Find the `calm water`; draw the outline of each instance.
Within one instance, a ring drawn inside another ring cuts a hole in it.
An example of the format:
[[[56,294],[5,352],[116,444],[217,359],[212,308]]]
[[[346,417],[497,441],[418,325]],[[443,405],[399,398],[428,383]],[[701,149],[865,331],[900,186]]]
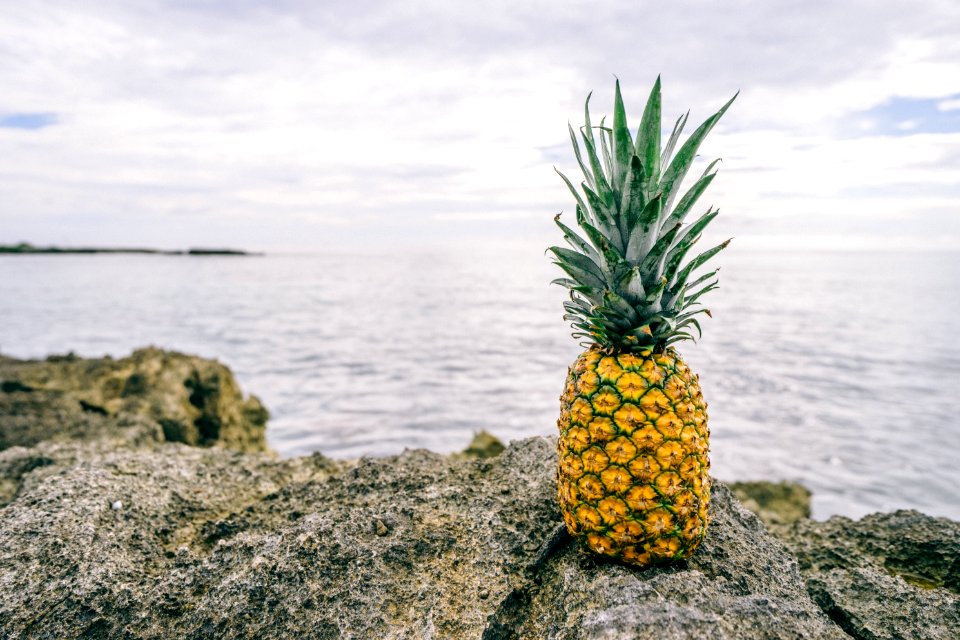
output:
[[[267,438],[285,456],[318,450],[335,457],[390,454],[411,446],[447,451],[464,448],[475,430],[486,429],[505,440],[553,432],[565,370],[579,350],[559,316],[563,291],[545,284],[559,274],[538,249],[439,251],[386,255],[283,255],[244,258],[141,256],[0,256],[0,352],[29,358],[73,350],[83,355],[122,355],[148,343],[217,358],[233,368],[245,390],[258,394],[273,413]],[[731,250],[722,256],[722,287],[708,302],[716,319],[706,321],[704,342],[681,346],[686,359],[700,374],[710,407],[714,474],[723,479],[795,479],[815,490],[815,517],[908,507],[960,519],[960,417],[960,254],[820,253],[750,253]]]

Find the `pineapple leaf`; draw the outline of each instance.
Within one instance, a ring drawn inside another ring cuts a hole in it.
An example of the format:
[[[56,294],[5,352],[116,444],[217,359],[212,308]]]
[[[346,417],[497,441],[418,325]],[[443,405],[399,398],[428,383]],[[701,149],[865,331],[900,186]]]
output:
[[[677,276],[672,288],[677,288],[682,287],[691,273],[702,265],[720,251],[727,247],[731,240],[729,239],[722,243],[702,253],[688,263],[680,272]]]
[[[625,337],[625,342],[628,342],[636,346],[651,346],[656,342],[652,331],[648,322],[648,324],[630,330]]]
[[[592,96],[592,90],[587,96],[584,107],[584,122],[585,134],[582,130],[581,132],[586,140],[588,137],[590,143],[594,143],[594,138],[593,134],[589,109],[589,103]]]
[[[627,316],[623,315],[611,307],[607,307],[601,306],[596,309],[599,315],[596,319],[596,323],[606,331],[615,334],[623,333],[628,330],[633,324]]]
[[[613,129],[614,173],[612,177],[614,185],[624,191],[623,185],[633,154],[633,141],[627,123],[626,114],[620,87],[619,80],[617,80],[615,86],[614,118]]]
[[[676,144],[689,117],[690,114],[689,110],[685,114],[679,117],[675,124],[667,143],[664,148],[660,160],[661,166],[667,166]]]
[[[677,342],[688,340],[695,341],[695,338],[690,333],[681,331],[675,333],[669,338],[664,342],[665,346],[669,346]]]
[[[552,285],[559,285],[569,289],[575,289],[580,286],[577,282],[571,279],[567,278],[556,278],[549,283]],[[563,304],[567,304],[566,302]]]
[[[592,131],[588,128],[590,134],[589,138],[585,133],[581,133],[588,158],[593,175],[593,184],[595,191],[605,202],[608,197],[612,200],[612,195],[610,195],[610,187],[598,156],[593,137]]]
[[[660,216],[662,203],[662,194],[658,194],[644,204],[644,208],[638,212],[631,210],[631,218],[637,213],[636,218],[628,221],[629,234],[626,255],[627,261],[633,264],[639,263],[650,249],[656,238],[656,231]]]
[[[596,262],[600,257],[595,249],[589,243],[573,230],[560,221],[560,214],[555,216],[554,220],[558,227],[563,231],[565,240],[575,249],[579,249],[582,253],[586,255]]]
[[[707,286],[699,290],[690,296],[686,298],[684,302],[685,306],[689,306],[698,302],[696,301],[705,294],[715,289],[719,288],[717,281],[714,281]]]
[[[594,185],[594,178],[592,173],[584,163],[578,141],[577,140],[576,135],[571,125],[568,123],[569,134],[571,139],[571,141],[578,164],[586,180],[586,182],[592,186]]]
[[[604,234],[588,223],[584,222],[581,226],[599,253],[599,264],[605,275],[605,280],[611,282],[615,280],[626,265],[622,255],[610,242]]]
[[[556,257],[556,264],[575,280],[585,285],[600,288],[604,288],[606,284],[603,274],[598,265],[588,257],[574,251],[558,247],[552,247],[548,250],[553,252]]]
[[[710,171],[719,160],[716,160],[709,165],[704,173],[697,181],[684,195],[673,210],[666,219],[663,227],[668,227],[673,224],[682,222],[690,210],[702,194],[711,183],[716,175],[716,172],[710,173]]]
[[[680,283],[672,286],[667,296],[664,297],[663,303],[665,307],[673,307],[678,299],[682,299],[686,294],[687,291],[692,289],[713,277],[721,270],[718,268],[697,278],[693,282],[687,283]],[[704,312],[710,313],[705,310]]]
[[[677,191],[691,164],[703,140],[719,120],[739,94],[735,94],[720,110],[700,125],[683,144],[664,173],[661,183],[661,187],[665,195],[665,209],[669,210]]]
[[[661,278],[652,288],[650,288],[644,299],[644,300],[648,305],[655,306],[661,296],[667,285],[667,281],[665,278]]]
[[[635,326],[639,320],[639,316],[633,307],[623,298],[614,292],[609,290],[604,292],[604,302],[606,307],[611,309],[627,320],[630,327]]]
[[[688,326],[692,326],[696,329],[698,334],[698,338],[702,338],[702,328],[698,320],[694,318],[688,318],[681,322],[676,325],[676,329],[682,329]]]
[[[718,286],[717,268],[701,276],[698,269],[729,244],[729,240],[690,258],[692,249],[718,213],[711,207],[689,224],[684,222],[715,177],[718,159],[710,163],[685,192],[681,191],[703,141],[736,98],[732,98],[685,139],[681,140],[691,112],[679,116],[662,148],[661,81],[658,77],[649,95],[635,136],[631,136],[620,83],[616,81],[611,126],[604,117],[595,125],[590,116],[590,94],[584,104],[584,125],[578,130],[568,122],[568,132],[582,177],[577,186],[562,173],[557,171],[575,199],[576,224],[567,225],[558,214],[554,220],[570,248],[552,247],[548,250],[565,275],[552,281],[568,290],[568,300],[563,303],[564,317],[571,325],[574,337],[584,346],[598,345],[611,352],[649,353],[683,340],[697,340],[702,334],[700,314],[711,315],[700,299]]]
[[[687,285],[690,288],[696,287],[698,285],[708,280],[719,272],[719,267],[713,271],[703,275],[699,277],[695,280]]]
[[[674,331],[676,323],[669,315],[659,313],[650,317],[649,321],[653,329],[653,336],[656,338],[661,338],[670,334]]]
[[[590,305],[585,301],[575,296],[571,295],[570,299],[564,302],[563,305],[565,310],[571,313],[578,313],[585,316],[589,316],[590,310]]]
[[[575,198],[578,209],[586,211],[587,208],[580,194],[568,178],[564,174],[554,167],[555,172],[559,175]]]
[[[604,200],[607,204],[613,205],[614,195],[619,190],[619,186],[611,152],[612,140],[612,132],[603,126],[605,116],[601,121],[599,138],[601,145],[602,158],[606,169],[606,175],[609,176],[609,183],[610,190],[604,196]]]
[[[654,245],[644,258],[640,265],[640,269],[642,273],[646,274],[644,284],[649,287],[655,282],[659,281],[662,276],[665,267],[663,267],[667,252],[673,241],[680,230],[680,225],[675,225],[673,228],[656,241]]]
[[[692,311],[688,311],[677,316],[677,321],[682,322],[695,316],[702,313],[706,314],[710,317],[710,313],[709,309],[704,308],[700,308]]]
[[[604,276],[600,266],[589,257],[574,250],[554,246],[547,249],[553,253],[558,261],[567,263],[594,274],[598,278],[603,279]]]
[[[554,261],[558,266],[572,278],[580,282],[588,283],[589,286],[593,286],[598,288],[605,286],[605,282],[591,273],[572,264],[559,261]]]
[[[621,231],[629,237],[632,231],[633,217],[639,217],[643,210],[645,203],[644,185],[645,181],[645,174],[642,162],[637,155],[633,155],[630,160],[628,173],[624,185],[620,208],[619,225]]]
[[[604,234],[619,245],[622,245],[622,240],[615,219],[615,212],[605,203],[601,200],[600,196],[593,191],[584,182],[581,186],[592,211],[594,218],[597,222],[597,227],[602,230]]]
[[[661,117],[661,81],[659,75],[656,81],[647,101],[638,131],[636,143],[636,154],[641,160],[647,180],[646,191],[647,199],[652,198],[659,182],[660,172]]]
[[[642,276],[638,266],[633,266],[622,274],[616,283],[616,289],[625,300],[633,305],[641,303],[646,296],[642,281]]]
[[[690,248],[695,244],[704,228],[718,215],[719,211],[708,210],[706,214],[690,225],[685,229],[669,252],[664,273],[668,279],[672,279],[678,270],[683,259]]]
[[[589,311],[590,306],[595,306],[602,303],[602,294],[604,289],[582,285],[571,290],[571,299],[583,306],[587,310],[585,313]]]

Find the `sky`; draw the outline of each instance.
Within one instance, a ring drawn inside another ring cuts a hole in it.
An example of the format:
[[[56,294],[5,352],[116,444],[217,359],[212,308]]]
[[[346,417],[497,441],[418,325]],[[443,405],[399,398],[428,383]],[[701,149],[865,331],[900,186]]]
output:
[[[596,117],[611,111],[614,77],[621,79],[630,127],[636,127],[652,82],[662,74],[665,128],[689,108],[695,126],[739,90],[737,101],[701,148],[700,164],[720,156],[720,174],[701,203],[721,209],[709,232],[757,249],[959,249],[960,237],[960,3],[955,0],[757,0],[642,2],[476,2],[375,0],[171,2],[0,2],[0,126],[0,243],[159,247],[226,246],[272,251],[453,245],[478,241],[555,243],[554,214],[572,211],[572,201],[552,167],[576,174],[566,123],[580,124],[587,92]]]

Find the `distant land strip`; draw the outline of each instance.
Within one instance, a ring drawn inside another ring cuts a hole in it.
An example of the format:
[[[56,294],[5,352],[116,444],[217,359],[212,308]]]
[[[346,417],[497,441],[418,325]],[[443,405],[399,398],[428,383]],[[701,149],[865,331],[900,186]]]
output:
[[[0,254],[141,254],[206,256],[229,255],[237,256],[264,255],[260,253],[234,249],[220,248],[191,248],[184,250],[168,250],[144,248],[106,247],[60,247],[56,246],[40,247],[25,243],[21,243],[14,245],[0,245]]]

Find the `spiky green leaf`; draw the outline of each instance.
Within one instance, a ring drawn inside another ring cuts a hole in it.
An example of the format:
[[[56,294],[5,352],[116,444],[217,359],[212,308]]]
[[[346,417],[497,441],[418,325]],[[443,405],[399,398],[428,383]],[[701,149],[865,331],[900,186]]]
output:
[[[605,202],[612,207],[615,203],[616,195],[620,190],[620,185],[615,172],[613,159],[611,151],[612,143],[612,132],[603,126],[605,118],[601,119],[600,132],[599,136],[603,162],[610,189],[608,193],[602,194]]]
[[[585,211],[587,208],[579,192],[578,191],[567,177],[555,167],[554,170],[559,175],[575,198],[577,204],[577,208]]]
[[[710,222],[717,216],[718,211],[710,211],[709,209],[707,213],[690,225],[685,228],[669,251],[665,265],[664,274],[668,279],[672,279],[678,270],[683,259],[688,251],[697,241],[701,233]]]
[[[645,193],[645,172],[640,158],[636,155],[632,155],[629,166],[621,200],[619,219],[619,226],[622,232],[629,235],[635,220],[641,215],[646,202]]]
[[[559,214],[554,217],[555,224],[564,232],[564,238],[573,248],[578,250],[592,259],[596,262],[599,262],[599,255],[592,245],[573,230],[560,221],[560,216]]]
[[[556,258],[555,262],[575,280],[585,285],[600,288],[607,286],[603,273],[599,266],[587,256],[568,249],[552,246],[549,250],[554,253]]]
[[[662,209],[662,197],[658,194],[648,201],[635,219],[631,218],[628,222],[629,234],[626,251],[626,258],[630,263],[637,264],[642,260],[656,241],[656,234]]]
[[[632,266],[622,274],[616,283],[616,290],[632,305],[636,305],[642,302],[646,296],[646,293],[642,281],[642,275],[638,266]]]
[[[679,117],[675,124],[661,155],[660,162],[661,166],[668,166],[676,144],[685,126],[690,114],[689,109],[685,114]]]
[[[592,188],[601,198],[603,202],[612,201],[612,193],[611,188],[598,155],[594,140],[591,132],[590,138],[584,133],[581,134],[584,141],[584,145],[592,172],[594,178]]]
[[[665,219],[664,224],[664,228],[683,222],[686,216],[699,198],[711,183],[716,175],[716,173],[708,173],[717,161],[715,161],[708,166],[707,170],[684,195]]]
[[[644,258],[640,265],[640,269],[644,276],[644,282],[645,286],[651,286],[657,281],[661,279],[664,272],[664,265],[667,253],[675,238],[681,229],[680,224],[676,226],[659,238]]]
[[[628,321],[629,326],[635,326],[640,319],[634,308],[623,298],[613,291],[606,291],[604,294],[604,303],[605,307],[609,308]]]
[[[584,182],[581,187],[586,197],[589,209],[596,221],[596,226],[614,243],[619,247],[623,246],[621,235],[616,224],[616,212],[593,191]]]
[[[729,239],[720,244],[702,253],[688,263],[679,273],[671,285],[671,289],[683,286],[690,274],[719,252],[728,246],[731,240]]]
[[[614,170],[613,181],[615,186],[622,191],[624,189],[623,185],[630,164],[630,160],[633,155],[633,141],[627,123],[626,113],[620,88],[619,79],[615,84],[615,94],[613,128],[612,134],[613,138]]]
[[[569,290],[569,301],[564,303],[564,318],[570,322],[576,338],[617,350],[655,349],[702,334],[698,314],[710,314],[698,300],[717,286],[715,269],[702,277],[694,272],[727,244],[718,245],[683,264],[709,222],[717,215],[711,208],[690,225],[681,224],[714,177],[714,162],[681,198],[678,191],[704,137],[729,106],[729,102],[681,144],[680,139],[690,112],[678,118],[664,148],[660,149],[660,84],[659,77],[648,99],[635,139],[631,139],[621,88],[616,82],[612,126],[591,124],[588,96],[584,106],[584,121],[579,140],[573,126],[567,125],[576,158],[584,179],[579,187],[560,174],[576,201],[576,226],[555,220],[572,249],[550,248],[556,262],[569,276],[553,281]]]
[[[683,144],[664,173],[660,184],[665,196],[665,206],[668,211],[678,191],[681,183],[690,167],[703,140],[712,129],[734,101],[739,94],[735,94],[720,110],[700,125]]]
[[[576,135],[572,126],[568,122],[568,128],[571,141],[578,164],[585,178],[585,181],[592,186],[594,186],[594,179],[593,174],[584,162]]]
[[[643,166],[647,181],[646,194],[648,198],[652,198],[656,190],[660,175],[661,114],[661,83],[659,75],[656,81],[647,101],[638,131],[635,151]]]

